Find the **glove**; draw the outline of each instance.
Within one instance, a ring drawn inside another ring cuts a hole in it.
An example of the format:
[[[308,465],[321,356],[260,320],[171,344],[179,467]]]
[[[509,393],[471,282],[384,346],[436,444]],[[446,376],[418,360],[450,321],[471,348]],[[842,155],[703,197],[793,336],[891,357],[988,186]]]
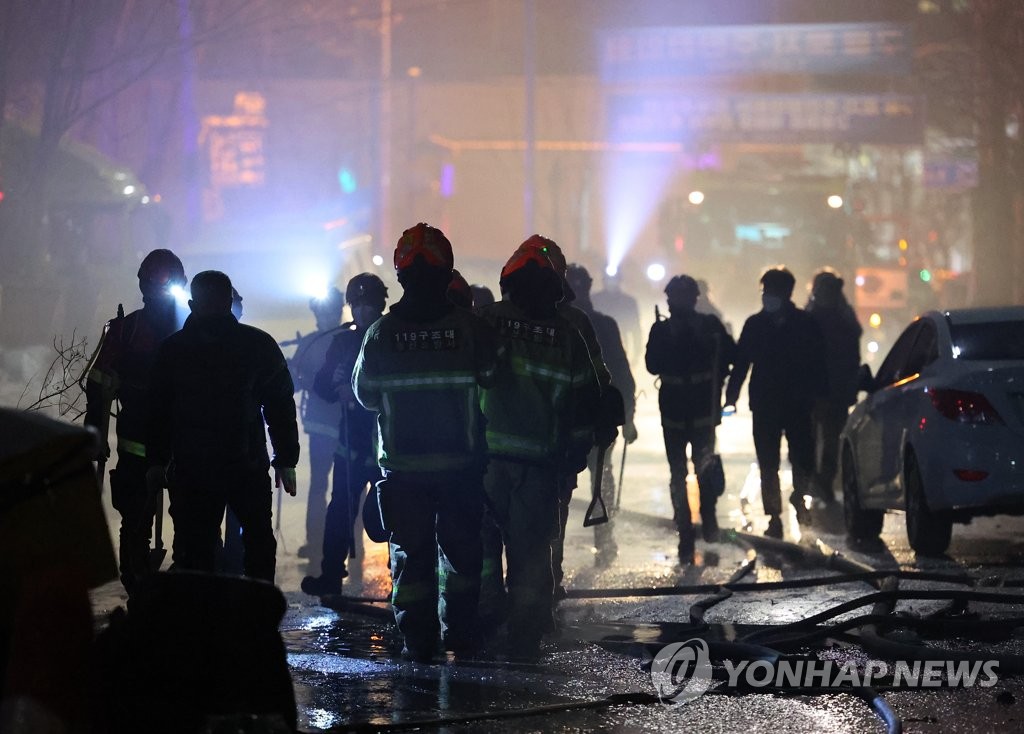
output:
[[[296,496],[297,492],[297,486],[296,469],[293,467],[283,467],[281,468],[275,467],[275,485],[278,489],[283,488],[290,496]]]
[[[344,403],[350,403],[354,401],[354,394],[351,385],[351,369],[346,368],[345,364],[339,364],[335,369],[332,375],[332,384],[340,400]]]
[[[635,424],[632,420],[628,420],[623,427],[622,433],[624,439],[627,444],[631,444],[637,440],[638,434]]]
[[[150,495],[156,495],[167,485],[166,471],[163,466],[153,465],[147,470],[145,479],[147,490]]]

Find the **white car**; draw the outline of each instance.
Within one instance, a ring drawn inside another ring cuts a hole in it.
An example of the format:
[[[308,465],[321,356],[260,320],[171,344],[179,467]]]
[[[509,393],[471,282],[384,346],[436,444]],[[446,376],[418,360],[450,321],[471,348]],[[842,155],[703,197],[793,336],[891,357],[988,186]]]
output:
[[[1024,306],[930,312],[915,319],[898,338],[873,377],[862,366],[862,386],[869,395],[853,408],[840,439],[845,525],[851,539],[865,541],[879,536],[885,510],[905,510],[908,538],[914,551],[927,555],[943,554],[949,546],[953,522],[967,522],[976,515],[1024,514]]]

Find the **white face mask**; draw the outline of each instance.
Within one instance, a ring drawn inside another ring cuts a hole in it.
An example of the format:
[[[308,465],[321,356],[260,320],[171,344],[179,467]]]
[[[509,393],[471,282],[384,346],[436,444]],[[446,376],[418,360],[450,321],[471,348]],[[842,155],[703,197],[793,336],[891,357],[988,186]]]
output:
[[[774,313],[780,310],[783,304],[783,299],[777,296],[766,294],[762,294],[761,301],[762,299],[762,305],[764,310],[769,313]]]

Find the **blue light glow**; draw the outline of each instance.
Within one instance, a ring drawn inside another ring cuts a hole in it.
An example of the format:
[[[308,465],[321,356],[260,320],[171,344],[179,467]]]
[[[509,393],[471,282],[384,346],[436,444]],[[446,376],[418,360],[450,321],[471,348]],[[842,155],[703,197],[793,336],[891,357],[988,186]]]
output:
[[[353,194],[357,189],[357,181],[354,173],[349,168],[341,168],[338,173],[339,184],[344,194]]]
[[[646,155],[634,153],[612,153],[606,159],[604,202],[608,270],[617,270],[655,210],[659,205],[676,168],[674,158],[669,155]]]
[[[171,295],[175,300],[176,304],[182,307],[186,307],[190,298],[189,292],[182,286],[175,284],[170,287],[169,291]]]

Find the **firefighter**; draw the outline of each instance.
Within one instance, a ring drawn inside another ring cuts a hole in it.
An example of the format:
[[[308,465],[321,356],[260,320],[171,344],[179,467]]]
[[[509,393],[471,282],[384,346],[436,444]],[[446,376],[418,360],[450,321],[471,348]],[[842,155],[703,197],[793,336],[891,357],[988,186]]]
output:
[[[611,375],[604,360],[594,328],[586,314],[572,303],[575,295],[565,278],[567,270],[567,262],[559,246],[553,240],[535,233],[520,246],[538,249],[549,259],[562,282],[564,298],[557,306],[558,313],[571,322],[580,333],[586,343],[601,391],[601,401],[602,409],[596,419],[595,434],[595,444],[611,445],[617,435],[617,426],[625,422],[614,415],[614,410],[603,410],[607,400],[612,406],[616,402],[612,393]],[[564,577],[563,564],[564,541],[572,492],[578,486],[577,473],[567,473],[561,478],[559,493],[560,527],[559,534],[552,544],[552,561],[555,583],[555,601],[564,598],[565,592],[562,582]]]
[[[715,453],[716,427],[721,422],[721,403],[723,382],[735,357],[735,343],[717,316],[696,312],[700,291],[697,281],[687,275],[677,275],[670,280],[665,289],[670,316],[667,320],[658,319],[650,330],[645,357],[647,371],[660,378],[659,405],[666,455],[670,470],[670,495],[679,536],[678,551],[681,563],[692,563],[695,546],[695,535],[687,492],[687,444],[689,446],[698,484],[702,535],[705,542],[717,542],[720,537],[715,504],[725,489],[721,458]]]
[[[613,275],[604,274],[604,290],[593,293],[592,299],[594,306],[598,311],[614,318],[621,331],[622,339],[630,355],[638,357],[641,345],[642,334],[639,317],[639,311],[637,301],[622,289],[622,275],[620,271]]]
[[[339,437],[339,425],[341,417],[341,405],[337,401],[327,402],[314,390],[314,380],[325,359],[331,340],[339,333],[344,301],[339,289],[332,287],[324,298],[310,298],[309,307],[315,318],[316,330],[300,338],[289,364],[294,384],[301,393],[300,412],[303,431],[307,434],[310,480],[306,514],[306,541],[297,551],[299,558],[309,558],[314,565],[323,542],[329,478]]]
[[[382,280],[372,273],[362,273],[353,277],[346,286],[345,298],[351,309],[353,320],[334,336],[327,351],[325,361],[315,377],[314,390],[321,399],[329,403],[339,403],[342,411],[338,429],[339,441],[335,453],[331,499],[327,509],[320,576],[305,576],[300,585],[304,592],[315,597],[341,593],[343,579],[348,577],[346,562],[354,542],[354,523],[367,483],[374,483],[381,478],[373,451],[374,415],[356,402],[351,386],[352,374],[362,341],[368,327],[383,315],[388,291]]]
[[[635,405],[635,383],[616,320],[612,317],[596,311],[591,301],[592,278],[585,267],[574,263],[567,267],[566,279],[575,295],[574,305],[584,312],[591,321],[614,387],[618,389],[623,398],[625,423],[623,427],[623,438],[628,445],[638,438],[634,421]],[[610,518],[607,523],[595,525],[594,530],[596,551],[595,562],[598,566],[605,567],[611,564],[617,556],[617,546],[613,534],[613,522]],[[603,486],[607,488],[604,499],[614,499],[616,490],[611,462],[611,450],[605,453],[604,465],[601,469]],[[598,470],[596,463],[598,453],[595,447],[588,457],[588,467],[592,475]]]
[[[825,341],[828,378],[828,393],[826,399],[819,403],[813,415],[816,454],[814,490],[816,496],[827,506],[835,503],[834,481],[837,473],[839,457],[839,437],[848,416],[850,406],[856,402],[858,390],[858,375],[860,364],[859,346],[862,329],[854,311],[843,294],[843,280],[832,268],[824,268],[813,276],[809,301],[804,309],[816,320]]]
[[[187,281],[181,260],[168,249],[156,249],[143,259],[137,274],[144,307],[108,322],[87,377],[85,424],[99,430],[104,459],[110,455],[107,430],[112,403],[116,399],[119,403],[116,426],[118,464],[110,473],[111,497],[113,506],[121,516],[119,535],[119,561],[121,582],[130,594],[140,577],[149,571],[149,545],[158,498],[146,491],[146,451],[147,393],[157,349],[163,339],[182,327],[172,288],[185,286]]]
[[[551,627],[553,580],[550,546],[559,531],[558,489],[560,476],[578,473],[586,464],[586,456],[593,443],[594,410],[600,392],[587,347],[577,329],[555,310],[563,296],[561,280],[547,257],[536,248],[520,247],[501,270],[502,301],[483,308],[481,315],[498,331],[501,356],[497,384],[482,397],[490,462],[485,479],[489,521],[500,531],[501,544],[488,542],[493,527],[485,528],[484,599],[498,608],[485,610],[496,622],[502,618],[501,545],[507,554],[508,647],[515,655],[532,656],[538,652],[541,635]]]
[[[480,536],[483,501],[482,479],[486,464],[486,450],[479,392],[493,384],[497,352],[492,330],[478,316],[447,301],[446,293],[455,263],[450,242],[441,231],[422,222],[401,234],[393,258],[398,279],[404,290],[403,298],[367,330],[352,378],[356,398],[366,409],[377,412],[378,443],[377,460],[384,477],[378,484],[378,498],[383,525],[390,533],[390,557],[393,582],[392,603],[398,628],[404,637],[403,658],[421,662],[429,661],[438,647],[438,632],[446,649],[464,654],[475,647],[482,554]]]
[[[189,304],[192,311],[182,330],[163,341],[153,368],[147,436],[149,443],[147,481],[151,487],[169,479],[170,513],[174,522],[173,558],[176,569],[213,572],[220,526],[226,507],[232,510],[241,524],[245,575],[274,582],[276,544],[272,527],[272,491],[268,469],[273,465],[277,487],[295,496],[295,468],[299,455],[294,389],[284,356],[272,336],[254,327],[240,324],[231,313],[231,281],[220,271],[205,271],[193,277]],[[265,440],[268,429],[275,456],[269,458]]]
[[[752,367],[749,401],[753,417],[753,436],[759,469],[763,507],[770,520],[765,533],[768,537],[781,538],[783,534],[781,489],[779,477],[781,437],[786,437],[793,476],[793,491],[790,498],[800,526],[810,525],[811,517],[805,498],[811,493],[811,481],[814,468],[814,439],[812,425],[812,412],[817,404],[828,392],[824,339],[813,317],[796,306],[791,299],[795,278],[787,268],[780,266],[766,270],[760,280],[762,292],[762,310],[749,317],[743,326],[737,348],[737,354],[726,391],[726,408],[734,407],[747,374]]]

